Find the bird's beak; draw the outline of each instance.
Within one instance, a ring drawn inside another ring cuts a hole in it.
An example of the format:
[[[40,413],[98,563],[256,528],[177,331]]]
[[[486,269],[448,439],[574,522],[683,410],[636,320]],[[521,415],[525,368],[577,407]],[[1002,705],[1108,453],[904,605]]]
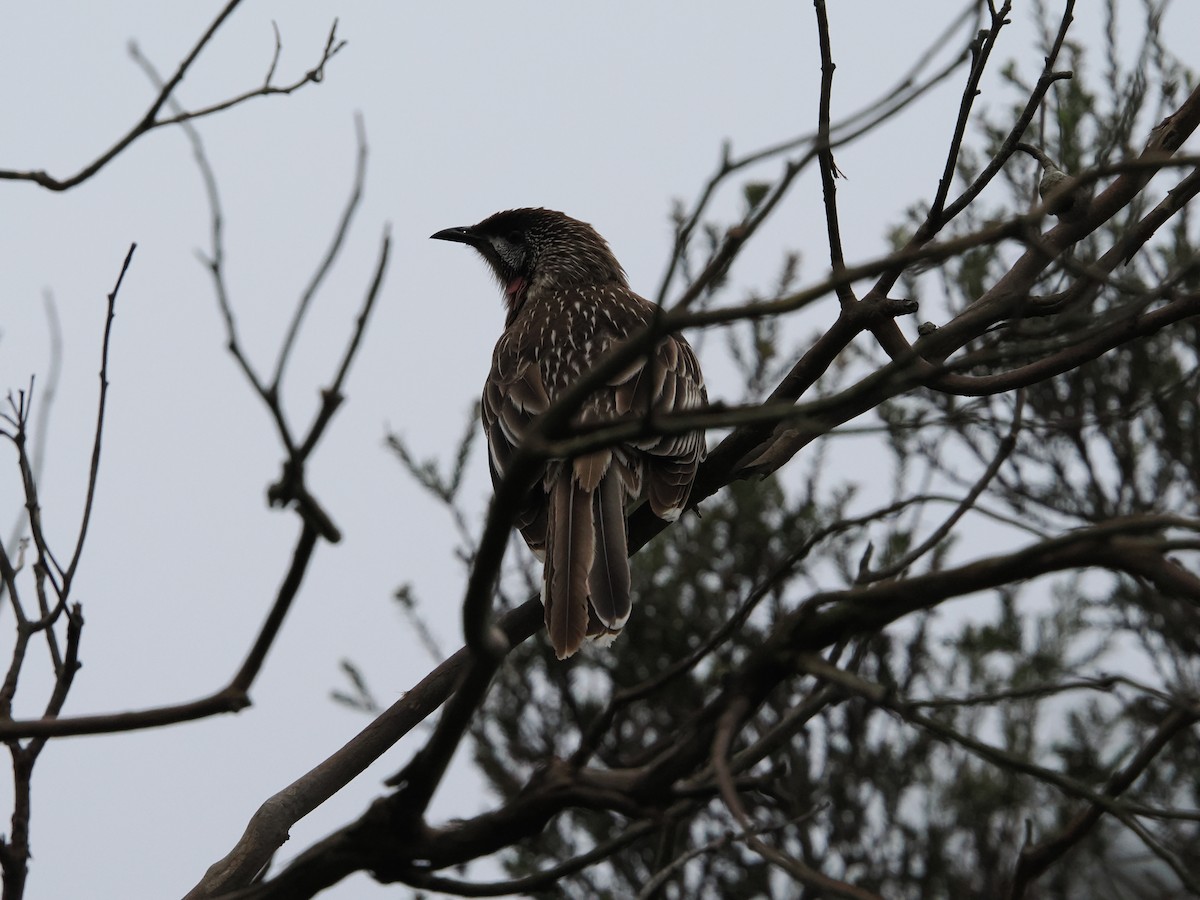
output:
[[[439,231],[431,235],[431,239],[442,240],[462,243],[477,246],[481,243],[482,239],[478,235],[474,233],[471,227],[454,227]]]

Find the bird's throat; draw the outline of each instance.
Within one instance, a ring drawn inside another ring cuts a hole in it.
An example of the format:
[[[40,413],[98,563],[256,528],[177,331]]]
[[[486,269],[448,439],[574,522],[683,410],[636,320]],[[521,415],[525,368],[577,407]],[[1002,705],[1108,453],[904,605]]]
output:
[[[508,281],[505,285],[505,298],[508,311],[507,320],[511,322],[524,302],[527,292],[528,282],[524,276],[516,276]]]

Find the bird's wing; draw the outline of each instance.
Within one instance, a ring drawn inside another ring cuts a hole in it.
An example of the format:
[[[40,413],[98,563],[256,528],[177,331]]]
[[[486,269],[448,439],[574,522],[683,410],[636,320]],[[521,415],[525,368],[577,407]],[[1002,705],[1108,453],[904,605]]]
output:
[[[513,453],[533,418],[546,410],[550,403],[538,366],[519,352],[520,336],[509,333],[502,338],[495,348],[492,366],[486,381],[481,402],[481,416],[489,451],[489,466],[494,486],[499,486]],[[520,507],[515,522],[528,544],[540,558],[544,557],[547,513],[545,494],[539,482],[532,487]]]
[[[698,408],[706,403],[707,397],[702,375],[693,350],[685,339],[672,334],[659,343],[654,352],[623,371],[610,383],[614,390],[614,405],[617,416],[668,415]],[[706,449],[702,430],[648,437],[632,443],[647,455],[643,478],[645,493],[655,515],[670,521],[677,519],[685,507],[699,463],[704,459]]]

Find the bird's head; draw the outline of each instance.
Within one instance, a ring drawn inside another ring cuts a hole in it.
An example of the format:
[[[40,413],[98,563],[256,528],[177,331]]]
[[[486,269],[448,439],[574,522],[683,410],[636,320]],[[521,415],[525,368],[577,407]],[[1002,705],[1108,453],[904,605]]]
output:
[[[503,288],[510,315],[514,314],[531,290],[578,287],[616,281],[625,285],[625,274],[605,241],[590,225],[553,210],[527,208],[498,212],[475,225],[451,228],[436,232],[431,238],[464,243],[473,247],[484,257]]]

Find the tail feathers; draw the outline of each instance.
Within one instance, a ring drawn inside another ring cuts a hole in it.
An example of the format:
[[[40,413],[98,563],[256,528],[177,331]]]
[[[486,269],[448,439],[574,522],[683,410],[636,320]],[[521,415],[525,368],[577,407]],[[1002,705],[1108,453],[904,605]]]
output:
[[[598,622],[593,622],[588,633],[617,633],[623,628],[631,611],[629,566],[623,492],[618,473],[610,470],[593,495],[595,534],[595,557],[589,580],[592,611]]]
[[[588,637],[607,643],[617,636],[628,619],[631,610],[630,579],[624,509],[625,490],[616,465],[601,478],[595,490],[585,490],[567,467],[550,485],[544,589],[545,620],[550,640],[559,660],[574,654]]]
[[[545,568],[546,595],[545,600],[545,620],[549,636],[558,658],[563,659],[576,652],[586,637],[588,625],[588,582],[595,552],[595,527],[593,522],[591,493],[580,489],[567,470],[552,483],[549,500],[548,541]]]

